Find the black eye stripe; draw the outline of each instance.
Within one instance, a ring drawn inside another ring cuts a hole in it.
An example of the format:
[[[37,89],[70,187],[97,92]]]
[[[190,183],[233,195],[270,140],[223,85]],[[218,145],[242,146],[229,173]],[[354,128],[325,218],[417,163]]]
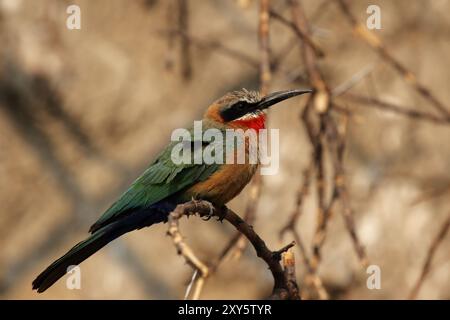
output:
[[[231,105],[222,109],[220,113],[222,118],[227,122],[239,118],[247,113],[250,105],[250,103],[240,100],[242,101],[238,101]]]
[[[242,101],[239,102],[234,106],[239,109],[244,109],[246,107],[247,103]]]

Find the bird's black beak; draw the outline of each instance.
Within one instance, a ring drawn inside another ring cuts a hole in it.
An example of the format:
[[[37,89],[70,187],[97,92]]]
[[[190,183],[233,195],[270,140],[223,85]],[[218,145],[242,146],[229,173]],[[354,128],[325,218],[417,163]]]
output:
[[[264,97],[261,101],[257,103],[256,107],[260,110],[266,109],[273,105],[278,103],[289,98],[307,93],[310,93],[314,90],[307,89],[301,90],[303,89],[296,89],[292,90],[280,91],[272,93]]]

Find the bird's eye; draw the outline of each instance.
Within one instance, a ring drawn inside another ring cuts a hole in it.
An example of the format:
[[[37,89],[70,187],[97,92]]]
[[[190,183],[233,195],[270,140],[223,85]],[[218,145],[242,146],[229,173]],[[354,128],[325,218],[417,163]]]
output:
[[[243,110],[244,109],[246,105],[245,102],[241,102],[243,101],[239,102],[234,106],[239,110]]]

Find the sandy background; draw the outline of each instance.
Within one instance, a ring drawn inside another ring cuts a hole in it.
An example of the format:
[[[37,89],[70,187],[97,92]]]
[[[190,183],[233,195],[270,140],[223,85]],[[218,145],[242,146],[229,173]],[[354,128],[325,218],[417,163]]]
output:
[[[168,1],[132,1],[118,0],[74,1],[41,0],[37,1],[0,0],[0,297],[7,299],[181,299],[192,273],[165,234],[167,226],[160,225],[128,234],[105,248],[82,264],[82,290],[67,290],[63,280],[40,296],[31,290],[31,282],[42,269],[87,235],[87,228],[143,170],[157,152],[168,142],[172,129],[190,125],[213,100],[230,90],[243,87],[258,89],[258,68],[213,50],[191,46],[192,77],[188,80],[181,77],[178,41],[174,50],[168,49],[168,40],[160,31],[172,27],[168,21]],[[406,299],[421,270],[428,248],[450,210],[450,127],[411,119],[350,104],[355,115],[349,123],[348,147],[345,162],[357,231],[372,263],[380,266],[382,273],[382,289],[369,291],[366,286],[366,271],[358,262],[341,215],[337,213],[331,218],[319,273],[333,299]],[[411,69],[449,109],[450,1],[403,1],[375,1],[382,8],[382,30],[376,31],[396,57]],[[317,41],[328,54],[320,63],[330,84],[336,87],[367,66],[373,66],[371,74],[351,90],[364,94],[375,93],[380,98],[419,110],[430,110],[426,102],[366,45],[353,36],[347,22],[333,2],[317,11],[323,1],[306,0],[304,4],[306,15],[311,19]],[[266,178],[254,227],[273,249],[278,248],[292,239],[278,240],[278,231],[287,220],[295,205],[295,196],[310,154],[310,147],[298,116],[307,100],[303,97],[286,103],[270,113],[270,128],[280,128],[280,173]],[[257,23],[258,1],[199,1],[189,1],[190,34],[201,39],[214,40],[258,60]],[[256,258],[252,248],[247,248],[240,259],[227,260],[207,283],[201,297],[207,299],[229,298],[248,299],[264,298],[270,292],[272,281],[264,263]],[[190,219],[182,221],[182,231],[199,256],[206,261],[213,260],[234,233],[230,225]],[[450,299],[450,243],[448,234],[435,254],[430,272],[418,296],[425,299]],[[274,75],[271,90],[303,87],[302,78],[292,83],[293,73],[303,74],[299,46],[284,58],[283,70]],[[298,227],[309,249],[316,222],[315,198],[307,197],[303,214]],[[295,38],[290,30],[274,21],[271,28],[271,46],[275,54]],[[82,9],[82,30],[72,31],[65,27],[67,5],[77,3]],[[360,20],[367,19],[365,8],[374,1],[358,1],[350,6]],[[247,189],[229,205],[238,212],[243,212],[249,194]],[[299,285],[306,270],[296,251]],[[435,195],[417,204],[415,200],[429,193]],[[174,68],[168,71],[165,65],[169,58],[173,60]],[[275,7],[283,11],[283,1],[273,1]]]

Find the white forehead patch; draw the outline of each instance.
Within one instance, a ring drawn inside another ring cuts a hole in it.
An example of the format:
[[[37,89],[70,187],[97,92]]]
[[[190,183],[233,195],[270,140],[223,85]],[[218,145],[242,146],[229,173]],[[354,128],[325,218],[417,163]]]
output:
[[[255,91],[250,91],[244,88],[242,90],[233,92],[234,96],[238,98],[239,100],[244,101],[248,103],[256,103],[260,101],[261,99],[261,97],[259,93]]]

